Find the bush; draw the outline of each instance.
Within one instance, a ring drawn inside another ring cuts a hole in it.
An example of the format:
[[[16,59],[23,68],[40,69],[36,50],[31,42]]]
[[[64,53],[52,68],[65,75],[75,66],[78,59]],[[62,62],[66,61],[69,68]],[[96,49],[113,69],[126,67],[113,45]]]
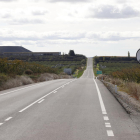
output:
[[[136,83],[132,82],[127,82],[129,83],[125,83],[127,84],[125,85],[129,93],[132,95],[138,100],[140,99],[140,85]]]
[[[15,78],[9,79],[7,82],[2,85],[1,90],[5,89],[3,90],[8,89],[21,86],[24,85],[30,84],[34,83],[31,78],[30,78],[26,76],[18,76]]]
[[[29,69],[28,68],[25,72],[25,74],[29,75],[34,74],[32,73],[34,72]]]
[[[1,86],[3,82],[6,82],[9,78],[10,77],[2,73],[0,73],[0,84]]]

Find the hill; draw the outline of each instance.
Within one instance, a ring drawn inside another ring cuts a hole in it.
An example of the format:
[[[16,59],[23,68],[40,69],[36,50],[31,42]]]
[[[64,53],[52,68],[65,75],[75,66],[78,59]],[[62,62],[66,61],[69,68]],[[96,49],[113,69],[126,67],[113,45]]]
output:
[[[19,46],[0,46],[0,53],[9,52],[32,52],[30,50],[23,48],[25,47]]]

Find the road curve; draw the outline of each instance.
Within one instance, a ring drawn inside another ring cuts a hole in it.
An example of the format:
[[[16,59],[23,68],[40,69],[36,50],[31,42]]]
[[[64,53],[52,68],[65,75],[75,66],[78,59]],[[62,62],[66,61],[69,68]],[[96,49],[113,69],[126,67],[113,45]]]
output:
[[[122,107],[116,100],[112,95],[100,81],[94,78],[92,62],[92,58],[88,58],[87,68],[82,77],[78,79],[67,79],[55,80],[26,86],[8,90],[0,92],[0,140],[140,140],[140,133],[135,125],[129,116]]]

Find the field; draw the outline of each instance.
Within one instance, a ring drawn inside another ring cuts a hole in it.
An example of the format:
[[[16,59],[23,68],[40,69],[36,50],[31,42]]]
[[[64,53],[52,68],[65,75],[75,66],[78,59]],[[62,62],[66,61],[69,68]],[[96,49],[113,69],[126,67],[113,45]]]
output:
[[[80,61],[33,61],[34,63],[42,65],[48,67],[56,68],[58,72],[59,73],[64,71],[64,68],[71,68],[72,70],[72,75],[76,70],[77,69],[83,65],[87,64],[84,62],[84,63]]]
[[[124,69],[127,69],[139,67],[139,63],[122,63],[118,62],[117,64],[117,62],[115,63],[107,62],[109,63],[105,62],[99,62],[101,63],[97,63],[99,64],[99,69],[104,73],[102,74],[109,75],[113,72],[120,71]]]
[[[104,59],[104,62],[103,59],[104,57],[97,57],[99,58],[94,58],[94,62],[93,60],[94,66],[94,71],[96,75],[100,79],[118,86],[119,91],[122,91],[127,93],[133,97],[137,100],[140,100],[140,65],[136,60],[136,58],[131,58],[133,59],[126,57],[128,58],[123,57],[123,61],[120,57],[115,57],[115,59],[116,60],[112,61],[111,57],[106,60]],[[96,72],[97,70],[101,70],[103,74],[101,75],[97,75]],[[119,61],[116,61],[117,60]]]
[[[104,75],[107,75],[113,77],[111,78],[116,78],[131,82],[133,82],[140,83],[140,64],[136,61],[135,61],[130,58],[128,59],[130,60],[129,62],[127,58],[125,58],[126,61],[122,60],[124,61],[119,60],[114,62],[111,60],[106,61],[102,62],[101,60],[103,60],[99,58],[97,59],[101,61],[94,61],[94,69],[95,67],[94,71],[101,70]],[[121,59],[116,57],[115,59]]]

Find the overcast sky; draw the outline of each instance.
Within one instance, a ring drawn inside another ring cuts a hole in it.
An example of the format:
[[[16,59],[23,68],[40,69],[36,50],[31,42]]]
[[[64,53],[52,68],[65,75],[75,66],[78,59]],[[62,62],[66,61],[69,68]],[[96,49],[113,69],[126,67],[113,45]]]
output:
[[[140,47],[140,0],[0,0],[0,45],[17,45],[22,46],[34,52],[61,52],[68,53],[72,49],[78,54],[83,54],[89,57],[97,55],[100,56],[102,55],[107,56],[109,55],[114,56],[127,56],[129,50],[131,56],[135,56],[137,51]]]

